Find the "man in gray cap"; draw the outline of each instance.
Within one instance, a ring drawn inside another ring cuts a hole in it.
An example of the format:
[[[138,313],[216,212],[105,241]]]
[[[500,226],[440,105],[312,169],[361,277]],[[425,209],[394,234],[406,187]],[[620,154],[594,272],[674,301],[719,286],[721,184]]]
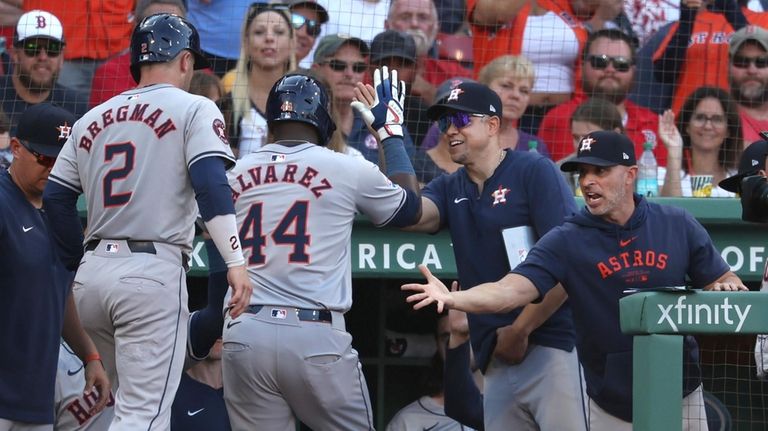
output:
[[[314,54],[313,68],[326,83],[333,98],[333,107],[339,117],[335,119],[337,127],[345,137],[347,145],[360,151],[366,159],[378,165],[378,143],[375,136],[370,133],[360,115],[351,108],[350,104],[355,98],[354,88],[358,82],[364,82],[365,74],[368,70],[368,58],[371,54],[371,50],[366,42],[359,38],[343,34],[331,34],[323,37],[319,42]],[[409,133],[404,131],[404,145],[411,160],[416,151]]]
[[[761,27],[751,25],[742,28],[733,34],[729,43],[729,74],[730,92],[739,104],[744,140],[748,144],[761,139],[759,132],[768,129],[768,31]]]

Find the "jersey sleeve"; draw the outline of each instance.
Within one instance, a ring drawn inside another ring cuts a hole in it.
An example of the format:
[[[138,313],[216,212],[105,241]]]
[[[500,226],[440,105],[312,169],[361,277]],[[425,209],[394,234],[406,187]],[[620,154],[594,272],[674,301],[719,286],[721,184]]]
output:
[[[525,260],[512,270],[512,272],[523,276],[529,279],[536,287],[542,297],[559,282],[564,282],[567,276],[566,269],[566,265],[562,265],[561,262],[567,262],[566,257],[562,255],[562,251],[567,243],[561,233],[561,229],[556,229],[551,231],[539,240],[529,252]]]
[[[76,132],[71,134],[60,151],[55,164],[49,176],[50,180],[63,186],[79,194],[83,193],[82,185],[80,179],[77,159],[75,139],[78,135]]]
[[[367,215],[376,226],[381,226],[386,224],[396,216],[397,212],[401,210],[406,200],[406,193],[404,189],[390,181],[379,169],[376,165],[367,161],[355,160],[353,164],[358,170],[358,176],[356,206],[359,211]]]
[[[553,162],[545,157],[540,157],[534,163],[528,175],[525,176],[527,193],[531,199],[535,200],[535,205],[530,205],[530,218],[533,222],[538,237],[541,237],[553,228],[562,224],[565,218],[576,213],[576,208],[572,191]],[[546,197],[540,197],[542,189],[547,191]]]
[[[723,259],[713,244],[709,235],[701,224],[689,213],[685,212],[685,230],[686,228],[689,247],[689,267],[687,272],[692,282],[694,287],[703,287],[713,282],[731,269]]]
[[[185,155],[187,167],[199,160],[206,157],[221,157],[227,161],[227,167],[231,168],[235,161],[227,136],[226,129],[222,114],[213,102],[203,97],[194,97],[193,103],[188,112],[189,117],[186,124],[185,137]]]

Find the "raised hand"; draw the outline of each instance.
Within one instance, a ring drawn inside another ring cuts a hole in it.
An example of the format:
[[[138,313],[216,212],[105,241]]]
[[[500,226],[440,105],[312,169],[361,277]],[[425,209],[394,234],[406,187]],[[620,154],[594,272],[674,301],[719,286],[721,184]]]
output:
[[[427,280],[427,284],[419,284],[413,283],[402,285],[401,290],[417,292],[405,298],[407,303],[415,303],[412,307],[416,310],[423,308],[433,303],[437,303],[437,311],[441,314],[446,307],[451,308],[452,303],[449,291],[445,285],[431,273],[425,265],[422,264],[417,267]]]
[[[355,92],[355,101],[351,102],[351,106],[359,112],[365,122],[379,137],[381,141],[393,136],[402,137],[403,133],[402,125],[404,120],[403,111],[405,92],[405,83],[399,80],[397,70],[390,71],[384,66],[375,70],[373,77],[374,87],[358,83]]]
[[[675,123],[675,115],[671,110],[667,110],[659,117],[659,136],[669,153],[680,153],[683,146],[683,139]]]

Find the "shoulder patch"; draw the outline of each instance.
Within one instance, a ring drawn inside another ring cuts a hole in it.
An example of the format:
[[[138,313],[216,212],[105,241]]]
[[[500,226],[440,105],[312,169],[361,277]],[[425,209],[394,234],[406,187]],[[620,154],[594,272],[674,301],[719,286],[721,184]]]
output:
[[[224,122],[221,119],[217,118],[213,120],[212,127],[215,133],[225,145],[229,146],[229,142],[227,137],[226,130]]]

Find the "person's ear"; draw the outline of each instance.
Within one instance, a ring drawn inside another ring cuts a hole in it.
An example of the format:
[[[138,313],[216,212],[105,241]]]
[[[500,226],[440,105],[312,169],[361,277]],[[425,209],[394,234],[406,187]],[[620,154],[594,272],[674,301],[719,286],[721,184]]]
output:
[[[20,156],[21,152],[21,144],[20,142],[17,138],[13,137],[10,140],[10,146],[11,152],[14,158],[18,158]]]

